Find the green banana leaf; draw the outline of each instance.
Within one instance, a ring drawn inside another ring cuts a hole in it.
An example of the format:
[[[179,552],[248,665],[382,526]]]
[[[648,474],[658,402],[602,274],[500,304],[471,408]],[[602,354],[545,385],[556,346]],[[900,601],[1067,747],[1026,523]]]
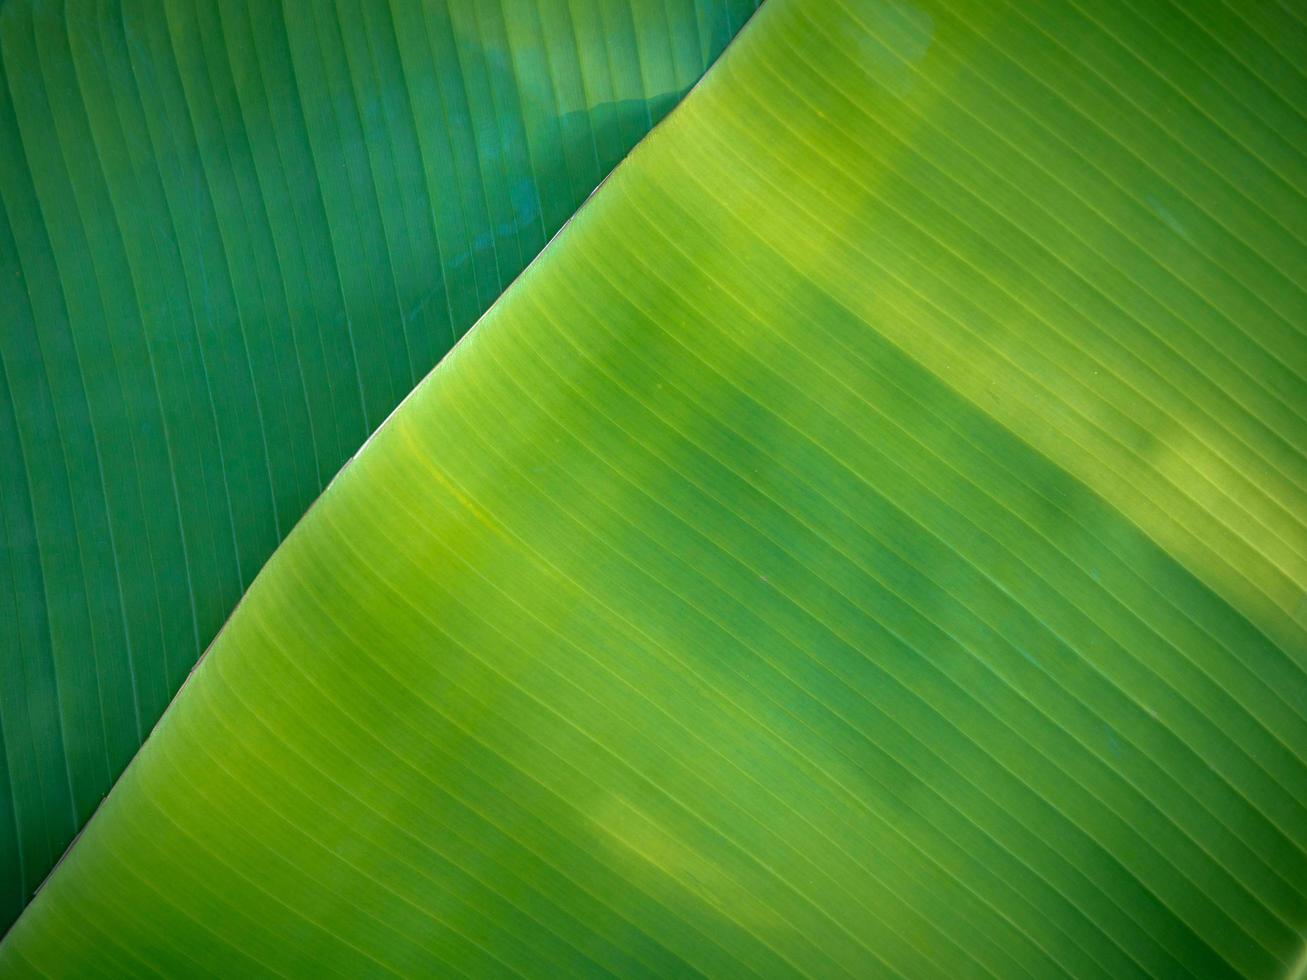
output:
[[[753,7],[753,0],[453,0],[449,2],[166,0],[66,4],[12,0],[0,6],[0,557],[0,931],[9,924],[126,764],[265,560],[340,466],[520,271],[616,163],[700,75]]]
[[[1307,962],[1307,473],[1307,292],[1307,25],[1298,9],[1270,1],[768,0],[692,94],[654,131],[342,472],[276,553],[87,829],[0,946],[0,972],[17,976],[540,976],[1301,977]]]

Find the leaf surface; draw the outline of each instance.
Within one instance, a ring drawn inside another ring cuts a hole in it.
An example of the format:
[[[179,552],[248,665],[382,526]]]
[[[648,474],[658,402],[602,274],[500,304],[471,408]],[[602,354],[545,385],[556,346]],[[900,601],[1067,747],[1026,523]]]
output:
[[[770,0],[691,96],[654,132],[358,456],[281,548],[89,829],[0,949],[0,965],[50,974],[528,975],[1278,977],[1300,965],[1307,900],[1307,647],[1304,643],[1304,293],[1304,25],[1285,5]]]

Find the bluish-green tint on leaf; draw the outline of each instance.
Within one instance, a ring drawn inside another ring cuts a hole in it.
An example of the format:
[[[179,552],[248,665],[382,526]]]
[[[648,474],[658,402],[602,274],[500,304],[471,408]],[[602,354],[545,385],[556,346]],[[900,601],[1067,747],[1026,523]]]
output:
[[[106,3],[9,0],[0,5],[0,698],[0,930],[9,923],[117,776],[274,547],[372,430],[533,257],[624,154],[691,86],[752,10],[753,0],[285,0],[128,0]]]
[[[1307,517],[1307,226],[1307,29],[1293,4],[1166,0],[769,0],[702,84],[642,145],[344,472],[272,559],[203,663],[61,867],[0,947],[0,969],[19,975],[527,976],[1273,978],[1301,969],[1307,910],[1307,645],[1303,622]]]

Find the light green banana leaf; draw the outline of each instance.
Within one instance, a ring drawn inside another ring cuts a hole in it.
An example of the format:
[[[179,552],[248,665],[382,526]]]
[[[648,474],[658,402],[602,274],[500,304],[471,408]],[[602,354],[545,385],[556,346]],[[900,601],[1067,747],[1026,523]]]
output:
[[[323,976],[1301,977],[1307,921],[1307,387],[1307,214],[1307,31],[1301,10],[1271,1],[767,0],[702,82],[640,146],[343,471],[273,557],[104,805],[0,947],[0,972],[17,976]]]
[[[407,0],[391,4],[374,0],[131,0],[107,3],[10,0],[0,5],[0,654],[0,932],[10,923],[140,744],[267,557],[341,465],[538,251],[624,154],[700,75],[753,7],[753,0]]]

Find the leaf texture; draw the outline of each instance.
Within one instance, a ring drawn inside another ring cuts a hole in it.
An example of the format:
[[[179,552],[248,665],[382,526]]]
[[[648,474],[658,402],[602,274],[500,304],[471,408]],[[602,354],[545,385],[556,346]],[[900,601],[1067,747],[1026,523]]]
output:
[[[654,132],[376,436],[279,550],[99,814],[0,949],[0,966],[16,975],[451,975],[1279,977],[1301,963],[1307,908],[1307,651],[1304,636],[1305,267],[1303,211],[1307,30],[1295,9],[1272,3],[769,0],[691,96]]]
[[[270,552],[364,439],[509,283],[624,154],[692,84],[752,9],[751,0],[547,0],[285,3],[167,0],[64,4],[11,0],[0,9],[0,432],[0,542],[0,928],[7,926],[121,771]]]

